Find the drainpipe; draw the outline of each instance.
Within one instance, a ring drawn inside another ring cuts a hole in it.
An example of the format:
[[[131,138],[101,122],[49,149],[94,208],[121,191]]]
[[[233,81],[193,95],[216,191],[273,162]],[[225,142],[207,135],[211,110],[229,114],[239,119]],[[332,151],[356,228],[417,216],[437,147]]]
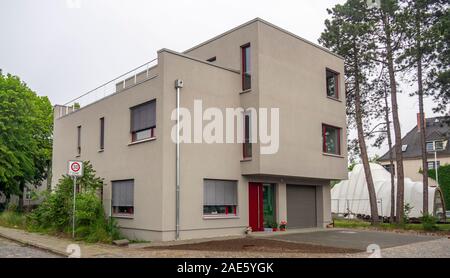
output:
[[[179,124],[180,120],[180,91],[183,86],[183,80],[175,79],[176,97],[177,120],[176,146],[176,235],[175,239],[178,240],[180,232],[180,128]]]

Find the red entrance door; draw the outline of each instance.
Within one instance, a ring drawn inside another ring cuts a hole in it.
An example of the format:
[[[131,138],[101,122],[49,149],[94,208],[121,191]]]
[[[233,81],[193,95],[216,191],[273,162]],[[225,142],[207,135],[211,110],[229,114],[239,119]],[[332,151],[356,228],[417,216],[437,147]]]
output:
[[[261,183],[249,183],[249,225],[253,231],[263,231],[264,229],[263,222],[264,224],[263,205],[263,187]]]

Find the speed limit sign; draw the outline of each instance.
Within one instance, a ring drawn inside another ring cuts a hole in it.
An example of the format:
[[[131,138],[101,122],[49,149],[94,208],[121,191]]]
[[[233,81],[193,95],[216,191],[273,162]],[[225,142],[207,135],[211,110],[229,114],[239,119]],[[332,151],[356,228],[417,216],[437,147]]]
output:
[[[79,177],[83,175],[83,163],[80,161],[69,161],[68,166],[68,175],[74,177]]]

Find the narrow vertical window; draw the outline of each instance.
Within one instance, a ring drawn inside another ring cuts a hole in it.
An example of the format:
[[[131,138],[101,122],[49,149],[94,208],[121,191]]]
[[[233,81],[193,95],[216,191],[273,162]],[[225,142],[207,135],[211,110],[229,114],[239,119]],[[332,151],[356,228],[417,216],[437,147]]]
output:
[[[81,154],[81,126],[78,126],[77,129],[77,156],[80,156]]]
[[[339,83],[339,75],[338,73],[328,69],[326,71],[326,79],[327,95],[328,97],[336,99],[339,99],[339,89],[338,91]]]
[[[250,48],[250,44],[247,44],[241,47],[241,49],[242,55],[241,53],[242,59],[242,87],[243,91],[251,89],[251,59],[250,61],[251,55]]]
[[[103,116],[101,119],[100,117],[100,145],[99,143],[100,150],[104,150],[104,135],[105,121]]]
[[[243,158],[251,158],[252,156],[252,152],[251,133],[251,114],[249,113],[245,113],[244,116],[244,134],[243,153]]]

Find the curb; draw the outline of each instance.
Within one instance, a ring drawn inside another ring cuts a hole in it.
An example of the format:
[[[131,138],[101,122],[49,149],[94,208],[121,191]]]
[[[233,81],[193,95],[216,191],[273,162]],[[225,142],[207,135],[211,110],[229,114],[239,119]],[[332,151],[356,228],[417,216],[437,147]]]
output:
[[[17,242],[21,244],[37,248],[45,251],[50,252],[54,254],[62,256],[67,258],[68,256],[68,254],[57,249],[50,247],[46,246],[36,243],[12,237],[1,232],[0,233],[0,237],[6,238],[6,239]]]

